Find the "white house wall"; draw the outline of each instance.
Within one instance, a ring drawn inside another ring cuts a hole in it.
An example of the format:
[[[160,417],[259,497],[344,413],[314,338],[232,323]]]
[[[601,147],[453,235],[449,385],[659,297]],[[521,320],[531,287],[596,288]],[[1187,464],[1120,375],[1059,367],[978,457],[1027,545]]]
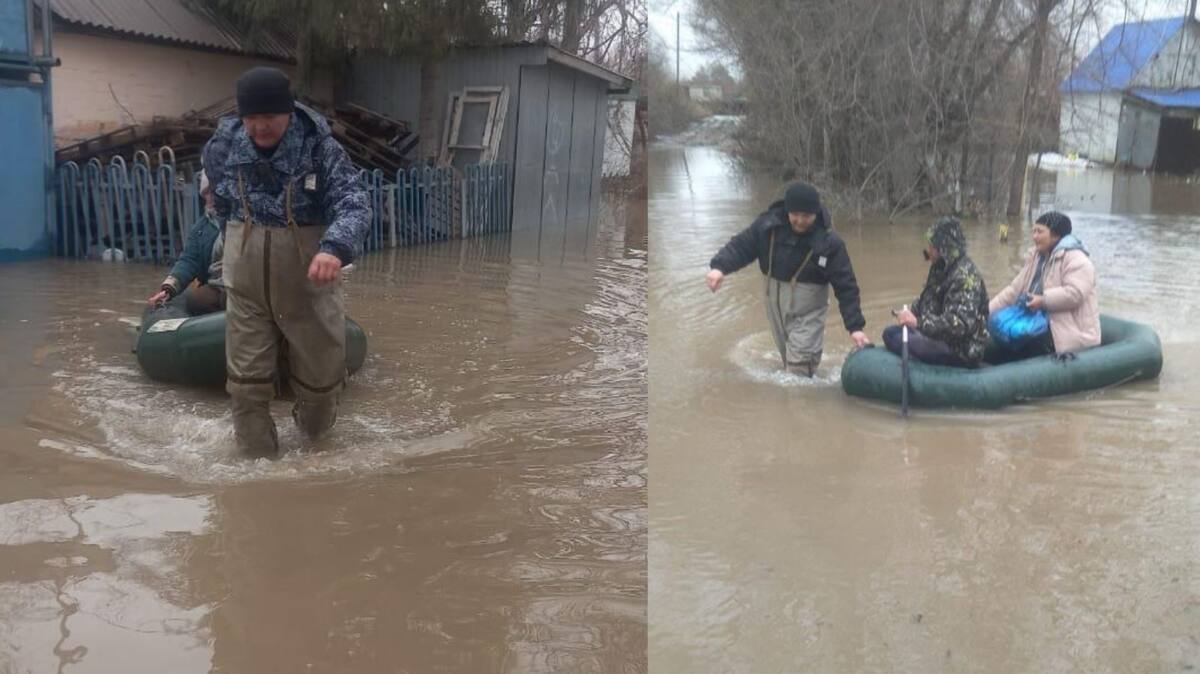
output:
[[[603,177],[618,177],[629,176],[631,169],[631,150],[633,140],[636,110],[636,100],[613,100],[608,103],[608,123],[603,161]]]
[[[1200,87],[1200,30],[1195,23],[1189,23],[1186,29],[1180,31],[1170,39],[1164,48],[1137,74],[1132,83],[1132,87],[1145,87],[1166,89],[1189,88]]]
[[[1097,161],[1111,163],[1115,161],[1120,116],[1123,95],[1117,92],[1100,94],[1088,93],[1067,93],[1063,95],[1060,111],[1060,150],[1065,154],[1073,153]]]
[[[54,53],[63,63],[53,70],[53,107],[56,143],[61,146],[135,123],[149,123],[155,116],[176,117],[189,111],[205,107],[233,95],[236,78],[244,71],[257,65],[272,65],[294,76],[293,66],[254,58],[135,41],[114,37],[56,31],[53,43]],[[328,81],[316,87],[316,97],[328,99],[331,86]]]

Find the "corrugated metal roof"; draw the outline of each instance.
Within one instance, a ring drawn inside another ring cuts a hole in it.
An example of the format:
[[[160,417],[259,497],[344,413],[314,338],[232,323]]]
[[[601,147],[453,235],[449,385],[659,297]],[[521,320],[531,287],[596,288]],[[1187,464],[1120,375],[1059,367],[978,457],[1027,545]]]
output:
[[[1184,25],[1184,17],[1170,18],[1121,24],[1112,28],[1063,83],[1060,88],[1063,92],[1095,92],[1126,89],[1141,69],[1149,62]]]
[[[1136,88],[1130,91],[1134,96],[1150,102],[1162,107],[1200,109],[1200,88],[1185,89],[1169,91],[1141,88]]]
[[[627,76],[585,58],[573,54],[545,40],[509,40],[496,43],[484,43],[462,42],[454,45],[452,49],[461,50],[486,49],[532,48],[543,49],[548,60],[553,61],[561,65],[575,69],[608,82],[612,91],[626,91],[633,85],[633,80]]]
[[[185,5],[182,0],[49,0],[52,11],[59,19],[71,24],[153,39],[203,47],[224,51],[284,60],[294,60],[293,40],[280,33],[251,37],[211,11],[199,6]],[[34,0],[39,5],[48,0]]]

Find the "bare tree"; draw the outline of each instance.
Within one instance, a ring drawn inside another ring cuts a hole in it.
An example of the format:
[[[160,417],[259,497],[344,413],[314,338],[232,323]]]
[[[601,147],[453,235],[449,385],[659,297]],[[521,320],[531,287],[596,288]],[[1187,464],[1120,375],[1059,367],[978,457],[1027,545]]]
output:
[[[734,53],[744,74],[747,117],[740,130],[744,159],[777,167],[784,165],[815,182],[834,186],[864,207],[881,208],[895,215],[920,207],[961,210],[994,210],[1014,193],[1019,201],[1026,154],[1044,142],[1057,120],[1057,82],[1070,62],[1077,25],[1096,11],[1099,0],[817,0],[788,1],[695,0],[701,19],[696,26],[708,39]],[[1003,190],[993,189],[993,183],[1006,183]]]
[[[299,66],[298,90],[309,90],[315,61],[337,64],[355,50],[414,55],[421,61],[421,89],[418,127],[422,130],[419,156],[432,157],[437,151],[441,119],[435,113],[439,102],[434,95],[441,77],[441,61],[446,52],[462,44],[482,45],[523,40],[544,40],[637,80],[642,77],[646,56],[647,17],[644,0],[387,0],[196,0],[190,0],[220,13],[255,34],[268,26],[296,34]]]

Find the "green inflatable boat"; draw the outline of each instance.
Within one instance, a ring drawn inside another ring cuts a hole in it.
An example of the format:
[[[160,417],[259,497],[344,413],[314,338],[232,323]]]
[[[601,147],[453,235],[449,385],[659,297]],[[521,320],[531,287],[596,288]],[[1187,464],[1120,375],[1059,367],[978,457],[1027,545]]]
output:
[[[146,313],[134,348],[139,366],[151,379],[167,383],[195,386],[223,386],[225,382],[225,315],[224,311],[193,317],[188,316],[177,307],[169,305]],[[367,340],[364,331],[356,322],[346,317],[346,346],[345,353],[348,372],[352,374],[361,368],[366,358]]]
[[[1101,315],[1102,344],[1079,352],[1074,359],[1059,361],[1047,356],[969,369],[930,365],[914,361],[909,363],[909,402],[913,407],[994,409],[1012,404],[1107,387],[1133,381],[1157,377],[1162,367],[1162,352],[1159,338],[1151,328],[1142,324]],[[848,395],[900,404],[902,390],[900,357],[883,348],[866,348],[850,354],[843,365],[841,375],[843,389]]]

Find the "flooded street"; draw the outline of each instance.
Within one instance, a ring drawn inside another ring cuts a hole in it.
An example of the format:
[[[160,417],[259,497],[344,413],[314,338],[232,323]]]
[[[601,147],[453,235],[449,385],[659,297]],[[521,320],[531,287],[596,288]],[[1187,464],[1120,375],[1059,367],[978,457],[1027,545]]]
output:
[[[249,462],[236,455],[227,400],[222,392],[170,388],[142,377],[129,348],[142,303],[165,274],[165,268],[53,259],[0,266],[0,655],[0,672],[642,672],[646,661],[646,228],[644,203],[606,202],[597,228],[570,232],[526,232],[374,253],[359,260],[346,285],[347,311],[369,334],[368,362],[350,381],[332,437],[317,443],[302,442],[282,401],[273,404],[282,446],[304,447],[278,461]]]
[[[660,144],[650,153],[650,555],[649,670],[664,672],[1187,672],[1200,666],[1200,385],[1193,373],[1200,365],[1200,207],[1200,186],[1114,178],[1112,173],[1060,174],[1042,182],[1042,199],[1068,211],[1097,268],[1101,311],[1152,325],[1162,339],[1165,365],[1160,379],[988,413],[915,411],[906,422],[893,407],[846,397],[838,373],[851,345],[831,297],[823,362],[814,381],[781,372],[762,304],[763,278],[754,265],[731,276],[715,296],[703,284],[710,257],[784,190],[778,178],[745,178],[717,149]],[[877,344],[894,308],[913,301],[928,269],[920,254],[928,217],[890,224],[879,219],[856,220],[836,211],[832,218],[854,261],[870,336]],[[1030,244],[1028,227],[1013,227],[1008,243],[1000,244],[996,225],[966,222],[969,250],[994,294],[1014,277]]]

